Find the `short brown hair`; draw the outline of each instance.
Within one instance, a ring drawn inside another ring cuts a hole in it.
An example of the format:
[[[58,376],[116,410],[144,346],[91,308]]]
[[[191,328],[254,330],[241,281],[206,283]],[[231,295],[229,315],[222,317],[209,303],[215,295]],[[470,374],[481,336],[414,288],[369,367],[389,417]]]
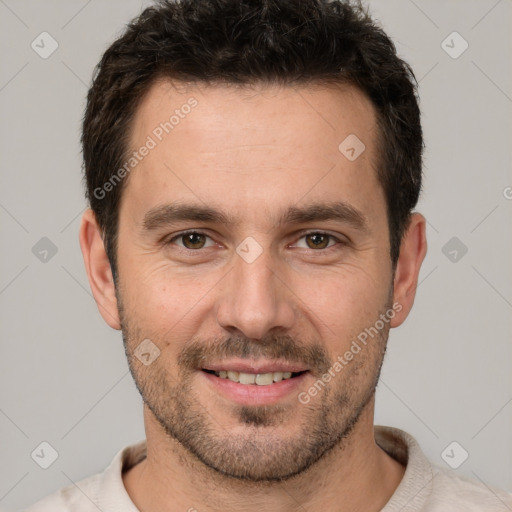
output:
[[[349,83],[364,92],[376,108],[379,132],[378,151],[378,178],[386,195],[390,243],[390,257],[394,269],[399,255],[401,241],[421,190],[423,140],[415,77],[409,65],[397,56],[394,44],[358,1],[327,0],[162,0],[145,10],[128,25],[124,33],[107,49],[95,70],[93,83],[88,93],[82,135],[86,196],[102,231],[106,250],[115,280],[117,273],[116,258],[120,200],[127,176],[105,194],[97,194],[127,160],[130,129],[137,107],[156,79],[163,77],[191,82],[250,84],[256,82],[290,85],[306,83]]]

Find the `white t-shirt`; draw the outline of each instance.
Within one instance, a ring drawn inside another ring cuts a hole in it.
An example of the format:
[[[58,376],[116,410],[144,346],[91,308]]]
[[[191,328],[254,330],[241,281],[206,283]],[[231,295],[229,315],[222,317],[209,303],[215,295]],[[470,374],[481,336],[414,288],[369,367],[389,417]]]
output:
[[[397,428],[381,426],[375,426],[375,437],[377,444],[392,457],[407,467],[403,477],[395,492],[381,512],[512,512],[512,494],[459,475],[453,471],[430,463],[413,437],[409,434]],[[89,477],[59,490],[29,507],[25,512],[111,512],[139,512],[131,500],[123,484],[122,471],[132,467],[146,457],[146,442],[142,441],[121,449],[105,471]]]

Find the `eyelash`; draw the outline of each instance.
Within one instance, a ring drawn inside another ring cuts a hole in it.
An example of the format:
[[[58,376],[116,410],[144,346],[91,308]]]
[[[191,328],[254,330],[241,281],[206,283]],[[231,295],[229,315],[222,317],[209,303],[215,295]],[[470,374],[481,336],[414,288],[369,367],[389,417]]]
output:
[[[301,234],[299,240],[309,235],[320,235],[324,236],[329,237],[330,241],[333,240],[337,243],[327,247],[323,249],[315,249],[307,248],[306,250],[313,252],[326,252],[330,249],[340,246],[347,245],[347,242],[344,241],[327,232],[319,231],[310,231]],[[175,235],[171,238],[163,242],[165,246],[171,245],[174,241],[183,237],[187,235],[192,234],[202,235],[208,238],[212,239],[208,234],[199,230],[188,230],[179,233]],[[182,247],[178,246],[180,250],[185,251],[191,253],[197,252],[198,253],[205,248],[195,249],[190,249],[186,247]]]

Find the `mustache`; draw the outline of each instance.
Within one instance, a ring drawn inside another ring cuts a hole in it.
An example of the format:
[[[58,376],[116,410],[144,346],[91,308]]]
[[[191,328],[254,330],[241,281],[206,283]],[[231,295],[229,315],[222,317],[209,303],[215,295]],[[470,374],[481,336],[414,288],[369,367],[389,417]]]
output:
[[[193,371],[206,366],[210,363],[217,363],[222,360],[235,357],[242,359],[272,359],[283,360],[305,366],[314,374],[321,375],[327,372],[332,363],[325,349],[319,343],[307,344],[298,342],[289,335],[281,335],[271,334],[261,339],[256,340],[240,336],[233,336],[224,339],[207,341],[193,340],[179,353],[178,364],[183,370]]]

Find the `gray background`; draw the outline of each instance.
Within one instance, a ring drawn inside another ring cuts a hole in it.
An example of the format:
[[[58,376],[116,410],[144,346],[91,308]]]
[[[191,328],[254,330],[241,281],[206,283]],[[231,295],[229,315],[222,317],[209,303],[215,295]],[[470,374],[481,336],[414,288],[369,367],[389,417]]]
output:
[[[95,63],[126,23],[150,2],[130,1],[26,1],[0,0],[0,35],[2,54],[0,73],[1,161],[0,214],[1,229],[0,300],[1,357],[0,362],[0,508],[11,510],[24,506],[57,489],[104,469],[122,446],[144,438],[141,401],[129,374],[119,332],[111,330],[100,317],[88,285],[78,241],[80,215],[85,207],[81,182],[79,134],[84,99]],[[379,1],[369,2],[370,10],[395,41],[400,54],[411,63],[419,81],[426,144],[424,192],[417,209],[427,216],[429,249],[422,271],[414,309],[404,326],[392,331],[377,397],[376,423],[400,427],[414,435],[433,462],[446,465],[441,453],[455,440],[458,444],[448,449],[450,463],[461,462],[465,449],[470,456],[456,470],[491,485],[512,489],[512,354],[511,333],[512,284],[511,65],[512,1]],[[48,469],[42,469],[30,455],[45,440],[58,452],[58,457]],[[30,45],[44,30],[50,33],[60,46],[45,60]],[[458,35],[446,37],[456,30],[470,46],[457,59],[452,56],[464,47]],[[44,236],[51,240],[58,252],[41,253],[48,241],[39,242]]]

